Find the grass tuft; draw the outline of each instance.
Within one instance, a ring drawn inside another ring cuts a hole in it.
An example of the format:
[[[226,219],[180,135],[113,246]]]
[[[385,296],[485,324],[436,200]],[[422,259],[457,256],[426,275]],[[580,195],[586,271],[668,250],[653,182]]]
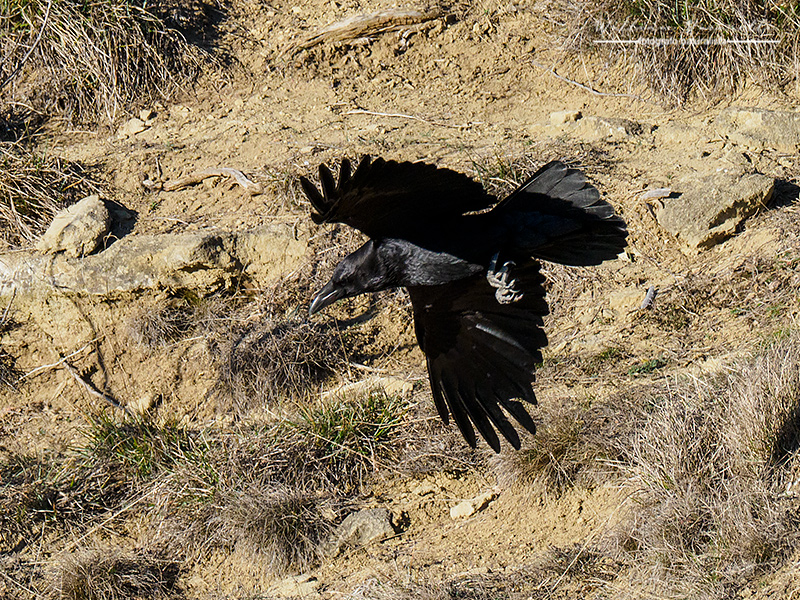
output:
[[[186,461],[191,453],[198,451],[198,445],[187,430],[174,421],[157,424],[148,417],[137,417],[118,424],[108,413],[104,412],[90,418],[90,427],[87,433],[87,443],[80,453],[85,465],[101,466],[115,476],[129,480],[140,481],[151,478],[161,471],[171,469],[177,461]]]
[[[244,489],[230,490],[230,494],[223,498],[223,508],[213,522],[217,527],[217,536],[232,547],[259,558],[267,571],[280,576],[290,572],[302,572],[314,566],[321,557],[321,547],[332,532],[337,514],[335,500],[329,496],[279,484],[267,485],[254,485]]]
[[[164,18],[157,16],[160,11],[167,17],[171,12],[167,2],[129,2],[125,0],[110,0],[88,3],[77,0],[61,0],[50,3],[43,0],[29,0],[22,2],[6,2],[0,5],[0,48],[6,60],[3,80],[12,75],[19,66],[13,100],[31,106],[36,112],[61,116],[74,123],[114,122],[124,112],[169,98],[197,76],[207,56],[199,47],[188,43],[182,34],[166,25]],[[24,56],[32,46],[33,51],[24,63]]]
[[[389,440],[403,420],[408,407],[407,403],[398,397],[388,395],[381,390],[374,390],[367,393],[349,397],[336,394],[311,406],[301,408],[299,418],[290,424],[303,437],[307,439],[309,445],[316,445],[330,457],[353,455],[373,458],[376,454],[376,447]]]
[[[615,473],[613,465],[622,456],[618,445],[628,438],[639,424],[632,417],[647,391],[630,397],[619,393],[602,403],[577,402],[562,398],[542,402],[533,413],[538,428],[535,436],[525,435],[521,451],[493,456],[490,461],[500,481],[510,484],[540,487],[546,492],[558,495],[567,489],[577,486],[592,487]]]
[[[60,560],[53,588],[53,597],[65,600],[123,600],[129,598],[148,598],[160,600],[183,597],[182,591],[178,585],[179,567],[173,562],[160,559],[143,551],[122,552],[117,547],[91,550],[82,550],[71,554]]]
[[[294,317],[283,319],[265,320],[247,324],[237,335],[235,341],[222,349],[221,362],[217,393],[220,408],[224,410],[233,409],[236,414],[243,415],[252,408],[270,405],[290,397],[303,398],[323,381],[336,373],[347,364],[347,350],[339,332],[333,323],[322,323]]]
[[[660,397],[654,397],[637,433],[628,442],[622,469],[636,502],[620,547],[637,574],[660,593],[686,593],[706,597],[722,597],[732,592],[743,577],[749,577],[782,564],[798,544],[797,500],[785,492],[798,475],[797,449],[800,445],[800,353],[796,334],[773,345],[752,363],[738,368],[726,377],[674,386]]]
[[[800,11],[795,3],[770,0],[763,2],[740,0],[670,2],[665,0],[635,0],[619,3],[602,0],[586,0],[561,11],[568,23],[567,46],[574,49],[599,48],[621,59],[632,59],[646,85],[668,104],[682,104],[693,98],[715,101],[728,96],[748,80],[771,89],[781,88],[796,82],[798,75],[797,57],[800,46]],[[596,41],[648,40],[646,43],[595,44]]]
[[[140,347],[153,350],[165,347],[181,339],[191,332],[195,326],[195,311],[189,303],[168,300],[159,302],[154,306],[145,307],[131,317],[127,324],[128,337]]]

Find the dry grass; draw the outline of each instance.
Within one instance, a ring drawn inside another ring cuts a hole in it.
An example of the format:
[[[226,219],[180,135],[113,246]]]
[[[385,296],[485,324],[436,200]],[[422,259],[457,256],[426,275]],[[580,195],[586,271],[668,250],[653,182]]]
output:
[[[233,341],[221,347],[219,380],[216,393],[220,409],[242,416],[252,409],[272,405],[289,398],[303,398],[346,365],[348,361],[348,349],[335,323],[322,323],[298,316],[275,320],[269,319],[248,323],[236,333]]]
[[[537,432],[534,436],[526,435],[521,451],[491,457],[489,461],[499,480],[507,485],[531,486],[557,496],[567,489],[577,485],[590,488],[614,477],[617,462],[621,459],[621,448],[642,423],[633,418],[650,391],[649,386],[623,394],[617,394],[602,402],[581,401],[564,398],[543,402],[531,412],[537,424]]]
[[[603,0],[590,0],[557,9],[567,25],[566,47],[574,49],[600,48],[612,56],[635,62],[643,82],[668,104],[681,104],[692,98],[713,101],[725,98],[749,79],[769,89],[784,88],[793,84],[795,93],[800,66],[798,55],[800,44],[800,12],[796,4],[777,1],[757,2],[742,0],[671,2],[664,0],[637,0],[625,3],[616,3]],[[638,40],[651,40],[645,43],[595,44],[598,40]],[[748,40],[775,40],[779,43],[743,43]]]
[[[56,158],[37,154],[21,143],[0,143],[0,239],[4,245],[13,247],[31,245],[45,229],[57,211],[100,189],[99,183],[81,165]]]
[[[187,336],[196,327],[195,310],[190,303],[176,299],[158,301],[154,306],[144,307],[133,315],[127,322],[127,329],[128,337],[136,344],[145,349],[156,350],[167,346]]]
[[[280,575],[307,570],[317,564],[330,532],[372,480],[373,474],[391,464],[406,406],[396,399],[372,394],[339,399],[286,417],[273,425],[242,429],[237,435],[225,434],[217,437],[207,465],[188,465],[151,485],[159,487],[161,499],[153,517],[162,536],[169,531],[166,546],[180,549],[189,557],[216,547],[245,553],[266,572]],[[187,489],[204,489],[203,497],[187,495]]]
[[[510,566],[498,572],[464,574],[442,581],[427,579],[422,571],[417,579],[405,574],[392,573],[380,578],[371,579],[348,596],[349,599],[392,600],[568,600],[575,598],[605,598],[608,585],[617,576],[620,565],[597,549],[577,545],[567,548],[552,547],[525,565]]]
[[[725,598],[747,581],[784,566],[800,542],[800,497],[796,488],[800,485],[800,352],[797,334],[788,334],[766,345],[756,357],[733,364],[726,373],[678,382],[651,384],[613,397],[603,403],[548,402],[537,409],[538,434],[525,440],[522,451],[489,459],[501,481],[536,486],[557,494],[568,486],[619,482],[629,490],[628,511],[622,525],[607,538],[618,565],[615,570],[629,569],[630,584],[641,593],[667,597]]]
[[[114,547],[85,549],[68,554],[59,560],[52,576],[51,597],[61,600],[124,600],[130,598],[146,598],[156,600],[164,600],[184,597],[178,584],[179,568],[176,563],[153,556],[145,551],[132,551],[124,552]]]
[[[137,107],[149,106],[156,101],[170,98],[195,78],[208,56],[196,46],[188,43],[182,34],[166,25],[164,17],[176,14],[174,2],[134,3],[116,0],[88,3],[70,0],[49,3],[42,0],[28,0],[22,2],[4,3],[0,23],[3,79],[13,75],[16,68],[21,68],[12,93],[14,100],[30,106],[34,111],[48,115],[58,115],[77,123],[113,123],[120,115]],[[24,63],[26,53],[32,46],[33,50]],[[193,9],[199,3],[187,5]]]
[[[398,448],[398,459],[393,467],[401,473],[409,475],[418,475],[441,472],[474,472],[485,468],[485,456],[481,453],[473,450],[466,444],[454,423],[445,425],[437,414],[426,382],[426,391],[421,396],[419,403],[410,407],[406,425],[399,431]]]
[[[6,454],[0,467],[3,485],[0,489],[0,543],[4,552],[21,552],[56,531],[70,531],[65,543],[104,522],[103,530],[111,532],[126,522],[117,518],[134,510],[140,527],[151,527],[148,544],[137,557],[113,552],[77,554],[65,562],[54,562],[61,598],[129,598],[135,587],[140,595],[167,596],[174,590],[163,570],[198,559],[213,549],[246,553],[267,573],[278,574],[305,570],[316,564],[329,533],[370,484],[374,473],[388,468],[394,462],[408,403],[384,394],[372,393],[331,399],[324,403],[307,405],[271,425],[252,426],[235,431],[194,431],[174,423],[159,423],[149,418],[117,421],[106,415],[94,416],[83,443],[65,455],[35,459]],[[168,562],[144,560],[157,555]],[[61,542],[56,541],[51,551],[56,552]]]
[[[230,490],[222,500],[222,508],[210,523],[218,540],[234,549],[245,552],[259,561],[265,571],[281,576],[291,572],[303,572],[316,565],[322,556],[322,548],[333,530],[340,508],[336,500],[327,493],[310,492],[294,487],[289,487],[278,484],[267,485],[263,484],[240,489]]]
[[[703,379],[671,388],[661,396],[652,398],[652,405],[640,416],[641,430],[629,440],[621,468],[632,494],[629,527],[622,537],[620,548],[643,586],[673,596],[725,597],[743,581],[781,565],[798,544],[797,498],[788,491],[798,476],[797,450],[800,445],[800,356],[796,335],[777,342],[749,364],[739,365],[726,377],[717,380]]]

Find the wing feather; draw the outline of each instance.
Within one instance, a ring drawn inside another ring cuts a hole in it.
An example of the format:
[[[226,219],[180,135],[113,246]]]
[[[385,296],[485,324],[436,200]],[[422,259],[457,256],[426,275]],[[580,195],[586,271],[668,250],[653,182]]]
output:
[[[520,446],[519,436],[503,410],[529,431],[535,432],[535,424],[519,399],[532,403],[537,402],[532,387],[535,365],[542,361],[540,350],[547,342],[543,329],[543,315],[548,314],[538,262],[531,260],[513,269],[512,274],[523,297],[513,304],[500,304],[495,297],[495,292],[483,274],[437,286],[420,286],[409,288],[414,311],[416,332],[420,346],[426,355],[430,380],[437,409],[445,422],[449,420],[443,413],[450,413],[470,446],[476,444],[475,429],[496,452],[500,447],[497,431],[516,449]]]
[[[427,241],[439,234],[449,221],[456,219],[467,213],[487,209],[496,203],[496,198],[487,193],[479,183],[458,172],[423,163],[387,161],[380,158],[363,157],[352,176],[349,160],[341,163],[338,184],[327,166],[321,165],[319,171],[322,194],[306,178],[301,178],[302,189],[311,202],[315,212],[311,215],[315,223],[343,223],[358,229],[373,238],[402,238],[412,242]]]

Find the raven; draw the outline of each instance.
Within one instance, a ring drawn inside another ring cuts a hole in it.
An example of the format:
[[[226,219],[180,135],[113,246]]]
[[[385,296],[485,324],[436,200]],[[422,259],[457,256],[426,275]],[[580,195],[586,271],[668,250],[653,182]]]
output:
[[[370,239],[338,264],[330,280],[310,303],[310,315],[343,298],[405,286],[412,302],[416,338],[426,358],[433,398],[439,415],[446,424],[451,414],[468,445],[476,447],[475,427],[496,453],[501,450],[496,428],[516,450],[520,448],[520,437],[501,407],[529,432],[535,433],[536,426],[521,402],[537,403],[532,386],[535,366],[542,361],[540,349],[547,345],[542,318],[548,311],[538,259],[576,266],[596,265],[618,256],[626,246],[626,224],[581,173],[557,161],[546,164],[501,202],[465,174],[419,162],[402,162],[364,157],[354,172],[346,159],[341,162],[338,184],[326,165],[319,165],[320,190],[303,176],[299,180],[314,209],[311,216],[315,223],[344,223],[365,233]]]

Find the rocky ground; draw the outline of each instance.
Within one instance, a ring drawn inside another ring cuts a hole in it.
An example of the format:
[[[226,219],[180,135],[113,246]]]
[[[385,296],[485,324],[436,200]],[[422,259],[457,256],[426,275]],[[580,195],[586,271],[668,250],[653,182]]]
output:
[[[389,2],[299,0],[253,4],[226,35],[237,62],[207,75],[199,88],[173,104],[152,107],[100,132],[52,130],[46,152],[94,166],[107,184],[100,205],[64,222],[81,229],[75,243],[60,235],[36,248],[8,251],[0,257],[1,302],[6,311],[2,355],[13,357],[14,387],[0,391],[0,449],[7,456],[52,456],[80,445],[89,416],[113,399],[133,413],[173,419],[196,430],[232,427],[237,418],[258,423],[271,405],[219,407],[219,365],[211,334],[181,335],[161,346],[138,343],[130,323],[172,299],[246,298],[250,309],[234,318],[258,320],[279,296],[286,315],[303,312],[313,290],[328,275],[332,258],[357,242],[345,233],[324,237],[310,221],[296,178],[314,174],[318,165],[367,154],[400,160],[423,160],[465,172],[502,191],[548,160],[559,159],[582,169],[629,223],[630,247],[623,257],[594,269],[547,268],[552,314],[546,323],[550,342],[536,386],[541,405],[598,404],[648,385],[711,377],[797,326],[800,277],[798,211],[800,120],[796,98],[751,85],[717,103],[665,109],[642,84],[635,67],[594,54],[570,55],[560,51],[559,24],[540,17],[533,2],[490,2],[455,15],[425,10],[398,16],[390,31],[344,30],[339,39],[318,41],[309,34],[350,17],[393,7]],[[610,558],[588,552],[614,532],[628,511],[629,493],[617,478],[554,490],[538,482],[514,483],[506,462],[481,449],[466,469],[444,468],[410,475],[396,465],[383,465],[358,508],[378,509],[377,539],[325,560],[296,577],[277,576],[243,549],[215,549],[181,564],[180,587],[189,598],[303,597],[324,598],[643,597],[640,582]],[[350,364],[320,386],[328,388],[377,375],[416,405],[431,401],[403,298],[391,296],[366,326],[365,365]],[[8,573],[21,563],[51,563],[81,547],[145,548],[153,530],[144,526],[137,506],[112,512],[86,529],[53,530],[37,545],[6,552]],[[798,595],[796,554],[774,572],[745,575],[737,592],[741,597],[786,598]],[[36,575],[0,579],[3,597],[36,597]],[[349,315],[368,312],[365,303],[348,305]],[[657,293],[651,307],[641,308],[650,287]]]

